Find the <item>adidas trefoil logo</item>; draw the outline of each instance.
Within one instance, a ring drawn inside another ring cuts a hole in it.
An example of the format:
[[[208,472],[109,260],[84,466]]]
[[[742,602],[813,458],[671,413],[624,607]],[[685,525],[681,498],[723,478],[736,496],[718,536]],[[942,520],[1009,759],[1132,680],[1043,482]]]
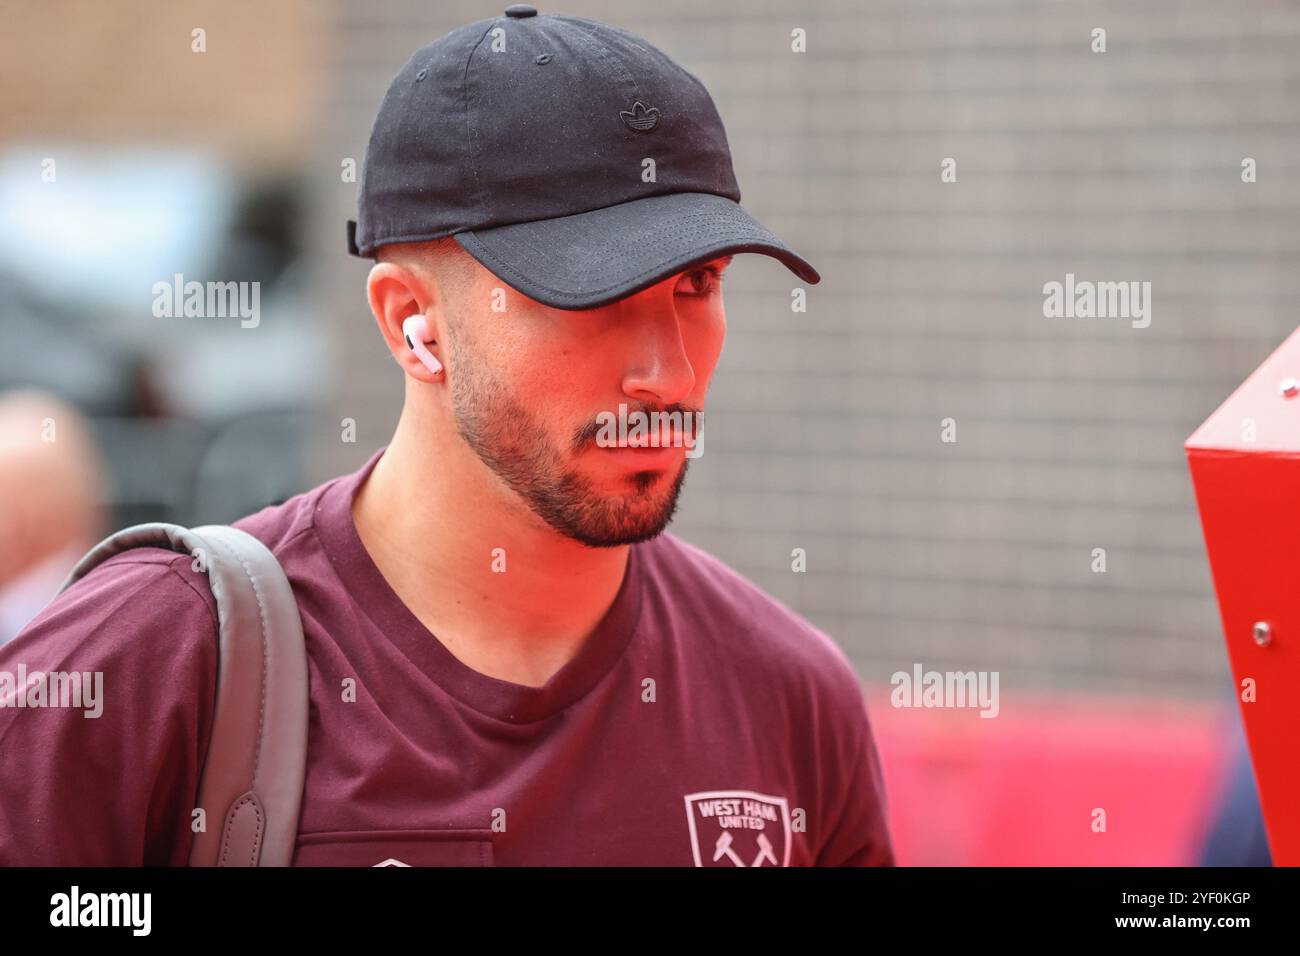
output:
[[[640,101],[636,101],[631,111],[620,111],[620,118],[627,127],[636,131],[649,131],[655,128],[659,120],[660,111],[656,108],[646,108]]]

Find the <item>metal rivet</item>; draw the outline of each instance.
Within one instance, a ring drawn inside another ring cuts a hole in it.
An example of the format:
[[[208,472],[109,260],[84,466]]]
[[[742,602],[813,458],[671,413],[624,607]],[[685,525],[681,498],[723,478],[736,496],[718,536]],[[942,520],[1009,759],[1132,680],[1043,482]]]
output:
[[[1266,646],[1270,644],[1272,639],[1271,626],[1265,622],[1256,622],[1253,626],[1253,636],[1256,643],[1260,646]]]
[[[419,71],[416,76],[416,81],[423,81],[427,77],[428,73],[428,69],[424,68]]]
[[[1282,396],[1289,398],[1293,397],[1300,393],[1300,380],[1294,377],[1288,377],[1281,382],[1279,386],[1279,390]]]

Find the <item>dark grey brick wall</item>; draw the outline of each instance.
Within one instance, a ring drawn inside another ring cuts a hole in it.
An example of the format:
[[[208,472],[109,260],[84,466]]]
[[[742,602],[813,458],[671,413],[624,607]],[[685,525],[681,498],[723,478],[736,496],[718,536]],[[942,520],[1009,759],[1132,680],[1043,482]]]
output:
[[[713,552],[831,633],[872,681],[921,661],[928,667],[1000,669],[1003,685],[1202,695],[1228,692],[1228,672],[1181,441],[1297,323],[1300,7],[1288,2],[1037,3],[984,1],[582,3],[552,8],[622,24],[668,51],[709,86],[727,126],[746,206],[822,269],[805,315],[790,313],[791,276],[771,259],[741,256],[727,281],[728,341],[710,398],[708,448],[693,466],[675,531]],[[356,188],[332,175],[319,182],[315,260],[321,267],[321,320],[337,343],[338,415],[358,419],[358,444],[345,446],[324,428],[314,464],[321,477],[355,466],[391,432],[401,401],[400,379],[373,327],[363,295],[364,264],[342,256],[342,222],[353,212]],[[321,169],[362,157],[374,110],[393,72],[417,46],[459,24],[497,13],[493,4],[405,2],[336,7]],[[1152,282],[1152,325],[1137,330],[1125,319],[1045,319],[1042,286],[1070,272],[1082,279]],[[791,28],[808,30],[808,53],[790,53]],[[793,547],[808,549],[808,573],[789,571]],[[1259,182],[1241,183],[1240,161],[1257,159]],[[958,182],[940,183],[942,158],[957,159]],[[1092,28],[1107,29],[1107,53],[1090,52]],[[1107,573],[1091,572],[1092,548],[1107,549]],[[957,442],[940,442],[941,419],[956,420]]]

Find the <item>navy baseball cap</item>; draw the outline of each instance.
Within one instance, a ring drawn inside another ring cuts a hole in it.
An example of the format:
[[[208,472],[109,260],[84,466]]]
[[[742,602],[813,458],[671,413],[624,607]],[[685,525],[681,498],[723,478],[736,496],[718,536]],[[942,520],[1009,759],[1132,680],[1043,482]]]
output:
[[[498,17],[459,28],[416,52],[393,80],[376,115],[365,160],[356,221],[348,221],[348,251],[369,258],[382,245],[452,237],[496,277],[532,299],[562,309],[593,309],[633,294],[690,267],[727,254],[752,251],[774,257],[807,283],[820,282],[819,272],[739,206],[740,194],[722,121],[701,81],[646,41],[607,23],[565,15],[540,15],[532,5],[515,4]]]

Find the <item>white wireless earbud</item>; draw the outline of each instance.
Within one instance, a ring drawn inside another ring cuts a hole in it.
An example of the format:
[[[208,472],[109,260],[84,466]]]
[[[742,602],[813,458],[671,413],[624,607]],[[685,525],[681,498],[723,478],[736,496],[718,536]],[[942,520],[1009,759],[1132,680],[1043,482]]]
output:
[[[427,330],[426,317],[422,314],[416,314],[405,319],[403,325],[403,332],[408,346],[428,369],[432,373],[437,374],[443,370],[442,365],[426,346]]]

